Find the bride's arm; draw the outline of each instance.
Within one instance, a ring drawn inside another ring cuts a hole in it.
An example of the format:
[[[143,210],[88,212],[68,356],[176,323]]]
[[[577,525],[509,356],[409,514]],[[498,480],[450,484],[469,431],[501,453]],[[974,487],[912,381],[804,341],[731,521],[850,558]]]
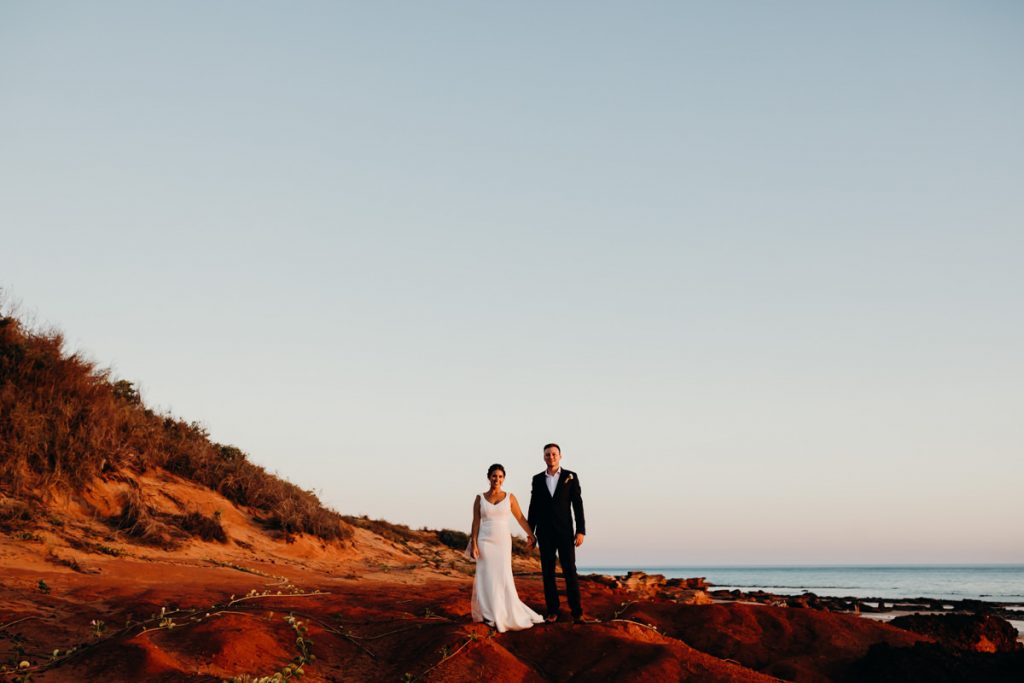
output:
[[[509,494],[511,497],[511,512],[526,533],[528,542],[532,544],[535,540],[533,533],[526,518],[523,515],[515,495]]]
[[[474,500],[473,507],[473,518],[471,532],[471,551],[472,555],[475,559],[479,558],[478,536],[480,524],[479,495],[477,495]]]

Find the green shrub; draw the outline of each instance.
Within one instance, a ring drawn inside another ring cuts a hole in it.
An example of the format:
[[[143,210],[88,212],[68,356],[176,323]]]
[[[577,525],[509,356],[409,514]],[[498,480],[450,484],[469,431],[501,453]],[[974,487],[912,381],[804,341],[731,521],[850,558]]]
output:
[[[410,541],[422,541],[429,537],[429,533],[415,531],[404,525],[391,523],[385,520],[379,520],[371,519],[365,516],[346,516],[342,519],[350,525],[365,529],[397,543],[406,543]]]
[[[207,517],[196,511],[185,514],[174,516],[178,526],[185,531],[206,541],[215,541],[226,544],[228,537],[218,518]]]
[[[469,535],[460,531],[448,529],[443,529],[437,532],[437,538],[445,545],[451,548],[462,551],[466,548],[469,542]]]
[[[111,381],[109,370],[101,369],[81,355],[63,353],[64,339],[60,332],[31,330],[12,317],[0,314],[0,454],[0,491],[22,498],[39,489],[77,490],[104,471],[139,472],[158,466],[220,493],[234,503],[252,507],[266,526],[290,533],[308,533],[326,540],[351,538],[352,530],[338,513],[324,507],[315,494],[283,480],[251,462],[239,448],[212,442],[204,426],[147,409],[135,385],[125,380]],[[115,523],[139,538],[166,539],[166,531],[158,529],[144,507],[131,500]],[[30,512],[0,506],[0,528],[9,529],[32,518]],[[192,519],[163,521],[190,525],[189,534],[202,525],[210,533],[216,532]]]
[[[33,521],[34,517],[32,509],[29,505],[22,501],[7,499],[0,502],[0,530],[10,532],[21,529],[29,525]]]

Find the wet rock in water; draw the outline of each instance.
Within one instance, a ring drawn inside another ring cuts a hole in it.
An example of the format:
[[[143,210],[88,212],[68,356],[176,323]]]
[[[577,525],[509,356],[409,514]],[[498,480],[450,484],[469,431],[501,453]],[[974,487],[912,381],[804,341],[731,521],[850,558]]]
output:
[[[786,602],[789,607],[809,609],[826,609],[816,594],[808,592],[797,596],[792,596],[788,598]]]
[[[1006,619],[990,614],[947,614],[943,615],[912,615],[897,617],[889,621],[891,625],[935,638],[948,646],[962,650],[972,650],[978,652],[1013,652],[1021,647],[1017,640],[1017,631]]]
[[[670,579],[666,582],[666,586],[673,588],[682,588],[692,590],[700,590],[705,591],[709,587],[705,577],[696,577],[692,578],[676,578]]]
[[[821,608],[833,612],[847,612],[855,614],[860,614],[862,605],[859,600],[851,598],[835,598],[825,597],[821,599]]]
[[[885,608],[884,602],[875,600],[858,600],[860,611],[867,613],[874,613],[886,611]]]
[[[830,599],[826,601],[827,608],[831,611],[859,612],[859,605],[856,601],[840,599]]]

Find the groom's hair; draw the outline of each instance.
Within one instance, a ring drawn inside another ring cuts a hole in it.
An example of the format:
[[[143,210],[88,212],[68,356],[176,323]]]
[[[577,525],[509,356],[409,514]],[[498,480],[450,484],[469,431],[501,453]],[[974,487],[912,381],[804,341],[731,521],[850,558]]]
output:
[[[543,451],[545,451],[549,448],[554,448],[558,449],[559,453],[561,452],[560,446],[556,443],[548,443],[543,447]]]

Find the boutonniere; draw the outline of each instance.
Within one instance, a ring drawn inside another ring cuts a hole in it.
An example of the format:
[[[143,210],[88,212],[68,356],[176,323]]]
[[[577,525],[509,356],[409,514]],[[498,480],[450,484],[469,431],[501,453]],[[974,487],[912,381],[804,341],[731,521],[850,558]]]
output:
[[[573,478],[573,474],[569,473],[566,477],[564,481],[566,484],[570,482]]]

